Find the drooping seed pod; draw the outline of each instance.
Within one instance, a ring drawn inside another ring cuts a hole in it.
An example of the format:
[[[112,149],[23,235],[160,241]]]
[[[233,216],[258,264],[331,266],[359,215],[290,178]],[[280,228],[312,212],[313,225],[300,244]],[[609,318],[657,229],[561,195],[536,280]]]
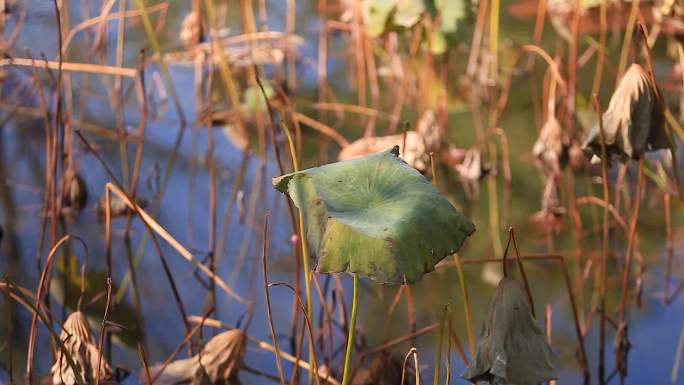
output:
[[[555,172],[560,171],[560,160],[563,152],[562,133],[561,125],[555,116],[550,116],[542,127],[538,138],[533,147],[533,153],[543,165]]]
[[[72,368],[68,363],[61,350],[56,353],[56,360],[51,369],[52,379],[52,383],[56,385],[74,385],[78,383],[77,376],[80,376],[81,382],[88,384],[94,383],[97,376],[98,359],[100,361],[99,370],[101,379],[106,379],[110,377],[112,373],[111,368],[104,358],[98,355],[99,350],[92,337],[89,325],[85,316],[80,311],[76,311],[68,317],[63,326],[60,336],[60,340],[69,353],[79,372],[75,374]]]
[[[645,152],[667,148],[668,144],[664,128],[664,116],[661,103],[658,97],[657,89],[644,69],[639,64],[632,64],[620,81],[602,118],[604,130],[606,151],[608,158],[624,162],[629,159],[640,159]],[[590,155],[601,156],[601,142],[600,127],[598,122],[592,129],[583,146],[586,152]]]
[[[233,329],[217,335],[208,342],[200,353],[189,358],[173,361],[166,367],[155,383],[159,385],[168,385],[184,383],[195,385],[238,384],[237,376],[242,364],[246,343],[246,334],[241,329]],[[156,376],[161,366],[151,368],[152,375]]]
[[[235,329],[221,333],[210,340],[202,351],[198,358],[199,366],[195,375],[194,384],[199,385],[201,376],[205,376],[209,379],[211,384],[219,384],[236,377],[241,367],[245,351],[246,334],[241,329]]]
[[[403,367],[403,361],[401,357],[390,353],[383,353],[377,357],[371,362],[370,369],[370,385],[389,385],[400,384],[401,382]],[[407,376],[409,381],[404,383],[412,383],[411,376]]]
[[[130,213],[134,213],[134,211],[130,209],[124,200],[115,195],[111,195],[110,206],[111,214],[112,218],[120,217],[126,215]],[[97,213],[99,218],[104,218],[106,213],[106,207],[104,198],[99,198],[97,204]],[[143,198],[138,198],[134,198],[135,202],[140,208],[145,209],[148,205],[148,201]]]
[[[545,338],[543,331],[538,327],[532,314],[528,298],[520,283],[511,278],[505,277],[499,282],[489,306],[489,313],[478,342],[476,357],[461,376],[474,383],[485,381],[494,384],[536,385],[557,377],[552,361],[552,351]]]
[[[62,198],[62,207],[77,213],[81,211],[86,204],[88,195],[87,186],[84,181],[74,168],[69,168],[64,172],[63,182],[64,184]]]
[[[193,47],[201,42],[202,28],[202,24],[200,15],[196,12],[189,12],[184,18],[181,27],[180,35],[179,37],[183,47],[187,48],[191,48]]]

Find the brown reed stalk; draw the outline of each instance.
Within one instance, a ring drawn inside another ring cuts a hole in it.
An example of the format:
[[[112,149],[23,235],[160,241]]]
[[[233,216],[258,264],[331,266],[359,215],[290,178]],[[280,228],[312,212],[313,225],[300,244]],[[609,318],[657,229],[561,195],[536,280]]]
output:
[[[58,240],[51,248],[47,256],[45,265],[41,273],[36,291],[34,307],[38,310],[43,299],[43,294],[46,289],[49,278],[52,273],[52,266],[54,256],[61,246],[71,239],[81,243],[87,255],[87,246],[84,240],[80,237],[67,234]],[[38,312],[33,312],[30,326],[27,353],[26,375],[28,383],[32,384],[34,353],[34,349],[36,340]],[[78,371],[74,371],[76,374]]]

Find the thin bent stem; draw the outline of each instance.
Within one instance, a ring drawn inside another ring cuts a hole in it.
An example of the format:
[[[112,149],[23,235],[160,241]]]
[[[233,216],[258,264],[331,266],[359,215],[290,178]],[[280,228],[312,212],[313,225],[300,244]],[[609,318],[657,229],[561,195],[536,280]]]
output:
[[[351,382],[351,357],[354,346],[355,331],[358,311],[358,293],[359,281],[358,274],[352,272],[353,278],[353,298],[351,319],[349,325],[348,338],[344,365],[342,385],[349,385]]]
[[[531,310],[533,317],[537,318],[536,317],[533,299],[531,292],[530,286],[524,268],[515,236],[512,226],[509,230],[510,238],[512,240],[514,248],[516,255],[516,260],[521,274],[528,299],[530,303]]]
[[[472,357],[476,356],[475,355],[475,341],[473,329],[472,324],[472,318],[471,314],[469,297],[463,273],[461,261],[459,256],[455,253],[454,260],[456,265],[462,297],[464,304],[464,310],[466,321],[466,326],[468,339],[469,349]]]
[[[267,311],[267,317],[269,322],[269,326],[273,340],[274,352],[276,356],[276,364],[281,385],[285,385],[285,379],[280,356],[280,352],[278,344],[277,336],[273,320],[271,307],[270,294],[268,284],[267,264],[266,262],[268,250],[268,224],[269,214],[266,213],[264,221],[263,247],[262,254],[262,263],[264,283],[264,288]]]

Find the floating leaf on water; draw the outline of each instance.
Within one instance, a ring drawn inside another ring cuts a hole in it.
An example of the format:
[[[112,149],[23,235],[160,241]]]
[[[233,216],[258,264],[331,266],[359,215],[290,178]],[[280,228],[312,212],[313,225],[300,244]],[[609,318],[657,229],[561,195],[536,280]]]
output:
[[[602,118],[604,127],[606,151],[608,158],[623,161],[630,159],[640,159],[644,152],[667,148],[667,142],[664,130],[664,118],[662,108],[657,96],[656,88],[643,68],[637,64],[632,64],[620,81]],[[583,147],[588,154],[592,155],[601,156],[601,147],[600,128],[597,122],[592,129]]]
[[[69,353],[80,373],[75,374],[65,358],[61,350],[56,353],[56,361],[51,368],[52,380],[52,384],[67,385],[74,385],[79,382],[76,376],[80,376],[81,382],[88,384],[94,383],[97,376],[97,372],[99,356],[99,350],[92,337],[89,325],[85,317],[80,311],[76,311],[69,316],[64,324],[60,335],[60,339],[66,349]],[[100,379],[106,379],[110,377],[112,373],[111,368],[102,356],[99,367],[100,375]]]
[[[489,306],[489,312],[478,343],[476,357],[461,376],[474,383],[485,381],[494,384],[536,385],[558,377],[552,362],[552,352],[541,329],[537,325],[532,315],[528,298],[522,286],[512,278],[505,277],[499,282]]]
[[[212,338],[206,345],[199,354],[192,357],[171,362],[157,380],[155,384],[166,385],[185,383],[190,383],[194,385],[215,384],[236,384],[238,373],[241,367],[245,351],[246,335],[241,329],[234,329],[219,334]],[[156,366],[150,369],[153,376],[160,370],[162,366]]]
[[[351,272],[366,276],[380,283],[416,282],[425,273],[433,270],[436,263],[458,250],[467,237],[475,231],[475,226],[451,205],[447,199],[422,175],[399,157],[398,145],[392,149],[369,156],[334,163],[273,178],[273,186],[290,197],[303,214],[307,240],[312,256],[317,258],[316,271],[324,273]]]

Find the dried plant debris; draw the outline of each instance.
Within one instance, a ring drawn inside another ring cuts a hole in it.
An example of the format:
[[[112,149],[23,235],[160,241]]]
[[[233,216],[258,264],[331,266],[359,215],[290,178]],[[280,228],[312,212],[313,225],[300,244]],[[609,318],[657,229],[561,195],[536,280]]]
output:
[[[62,204],[62,209],[67,212],[78,213],[84,208],[87,202],[88,193],[86,184],[82,178],[72,166],[65,171],[63,179]]]
[[[664,130],[664,115],[655,84],[651,80],[645,70],[639,64],[632,64],[619,83],[602,118],[605,136],[606,151],[608,158],[624,162],[630,159],[640,159],[645,152],[667,148],[668,144],[666,134]],[[601,156],[601,136],[598,122],[592,129],[583,147],[589,155]]]
[[[383,353],[378,356],[371,362],[369,371],[370,375],[369,382],[366,382],[366,385],[393,385],[401,383],[403,368],[403,358],[397,354]],[[405,378],[405,384],[412,384],[413,382],[411,378],[413,376],[408,376],[408,382]]]
[[[437,121],[434,112],[430,110],[426,110],[422,114],[417,123],[417,128],[415,131],[411,130],[401,134],[378,137],[366,137],[359,139],[344,147],[340,152],[338,156],[338,160],[345,160],[373,154],[383,151],[394,146],[399,146],[402,158],[405,162],[423,173],[428,170],[430,166],[429,152],[439,152],[444,131]]]
[[[544,166],[555,172],[560,171],[560,163],[563,152],[562,129],[560,124],[555,116],[550,116],[542,127],[538,138],[533,147],[533,154]]]
[[[461,376],[474,383],[481,381],[486,381],[492,384],[536,385],[558,377],[551,360],[552,354],[551,347],[547,344],[543,331],[538,327],[532,314],[529,302],[523,287],[512,278],[505,277],[500,280],[489,306],[489,313],[478,343],[476,357]]]
[[[184,18],[182,24],[180,33],[179,38],[183,46],[188,49],[194,47],[202,41],[202,21],[199,13],[193,11],[187,14]]]
[[[338,160],[346,160],[374,154],[396,146],[403,148],[401,154],[406,163],[420,171],[426,171],[429,166],[429,158],[423,138],[415,131],[407,131],[405,135],[401,134],[378,137],[366,137],[359,139],[344,147],[340,152],[338,156]]]
[[[189,358],[174,361],[168,365],[155,383],[161,385],[184,384],[202,385],[207,384],[239,384],[237,376],[242,364],[246,342],[246,334],[241,329],[233,329],[217,335],[211,339],[200,353]],[[161,366],[157,366],[150,369],[153,377],[161,370]]]
[[[120,217],[125,215],[134,213],[134,211],[129,208],[125,201],[116,195],[112,195],[110,201],[110,206],[111,214],[112,218]],[[97,211],[98,217],[103,218],[105,217],[105,211],[106,207],[104,198],[100,198],[97,203]],[[134,198],[136,204],[141,208],[145,209],[148,205],[148,201],[143,198],[138,198]]]
[[[75,373],[69,365],[61,350],[56,353],[56,360],[51,369],[52,379],[52,384],[69,385],[74,385],[79,383],[77,376],[80,376],[80,382],[87,384],[93,384],[97,377],[98,360],[100,360],[99,370],[101,379],[107,379],[111,377],[112,371],[109,365],[105,360],[104,357],[100,358],[98,354],[99,350],[92,337],[89,325],[85,316],[80,311],[76,311],[68,317],[63,326],[60,336],[61,341],[69,353],[79,372]]]

